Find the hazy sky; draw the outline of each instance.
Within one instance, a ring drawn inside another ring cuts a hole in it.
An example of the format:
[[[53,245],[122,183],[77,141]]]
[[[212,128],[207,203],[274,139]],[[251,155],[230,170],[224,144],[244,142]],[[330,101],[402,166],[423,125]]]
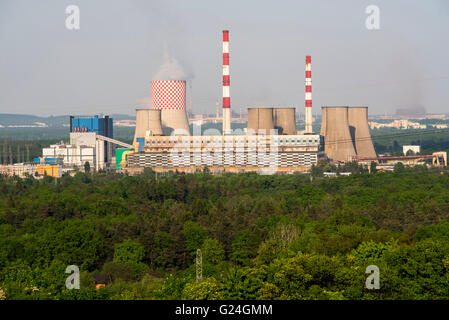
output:
[[[150,82],[158,73],[168,52],[171,58],[179,61],[184,73],[192,82],[194,112],[214,112],[222,94],[221,81],[222,29],[230,29],[231,108],[237,112],[250,106],[299,106],[304,107],[304,55],[312,55],[313,112],[318,113],[322,105],[367,105],[371,114],[394,113],[395,109],[422,106],[429,112],[449,112],[449,0],[370,0],[313,1],[177,0],[119,0],[52,0],[0,0],[0,113],[23,113],[39,115],[114,113],[134,114],[134,109],[145,104],[150,96]],[[80,30],[72,31],[65,29],[66,7],[72,3],[80,7]],[[367,30],[365,8],[372,3],[380,8],[380,30]]]

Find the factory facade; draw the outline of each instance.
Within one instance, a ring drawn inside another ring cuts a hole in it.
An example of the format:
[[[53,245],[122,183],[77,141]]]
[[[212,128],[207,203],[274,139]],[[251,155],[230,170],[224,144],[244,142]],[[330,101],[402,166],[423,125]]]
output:
[[[82,170],[85,164],[89,163],[90,168],[97,171],[112,169],[115,158],[115,150],[117,145],[129,148],[134,147],[127,144],[113,139],[113,119],[108,116],[100,117],[96,115],[94,116],[70,116],[70,142],[66,143],[54,144],[42,149],[42,157],[34,159],[34,163],[28,165],[33,167],[45,166],[46,169],[45,174],[57,177],[66,172],[71,172],[78,168]],[[58,170],[49,167],[58,166]]]
[[[301,135],[253,134],[255,135],[197,136],[147,136],[141,152],[131,153],[127,155],[128,172],[138,172],[149,166],[156,171],[167,171],[194,172],[199,169],[207,167],[211,172],[237,172],[254,171],[265,173],[308,171],[312,165],[317,163],[320,139],[319,135]]]
[[[97,115],[93,116],[70,116],[70,144],[57,144],[51,145],[47,148],[43,148],[43,156],[40,161],[47,159],[62,159],[63,164],[68,169],[75,167],[82,167],[87,161],[92,168],[97,170],[106,169],[114,156],[115,148],[113,144],[105,139],[113,139],[113,119],[108,116],[100,117]]]

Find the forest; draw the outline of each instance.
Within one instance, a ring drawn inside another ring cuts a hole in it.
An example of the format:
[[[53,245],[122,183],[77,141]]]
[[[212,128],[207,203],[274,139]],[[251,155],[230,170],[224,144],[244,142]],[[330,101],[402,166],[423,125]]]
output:
[[[259,175],[255,173],[212,175],[206,170],[192,174],[156,174],[150,170],[135,176],[111,173],[78,172],[74,177],[67,175],[57,179],[46,176],[41,179],[9,177],[0,177],[0,299],[317,299],[324,300],[449,299],[449,174],[425,167],[411,169],[403,168],[394,172],[370,174],[364,171],[347,176],[325,178],[318,175]],[[380,269],[380,288],[369,290],[365,287],[366,267],[374,264]],[[65,285],[68,265],[77,265],[81,273],[80,289],[68,290]],[[197,282],[195,261],[198,248],[202,254],[202,280]],[[110,281],[106,287],[96,290],[93,277],[101,273]]]

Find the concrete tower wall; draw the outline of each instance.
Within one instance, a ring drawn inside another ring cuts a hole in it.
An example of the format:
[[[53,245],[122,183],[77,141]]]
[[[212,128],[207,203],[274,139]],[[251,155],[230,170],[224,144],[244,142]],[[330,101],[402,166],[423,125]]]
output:
[[[188,118],[186,112],[186,81],[180,80],[169,80],[165,81],[151,81],[151,85],[152,101],[154,109],[161,110],[161,119],[164,135],[169,135],[173,133],[184,135],[184,134],[191,135],[190,131]]]
[[[322,113],[325,114],[324,118],[326,119],[325,130],[325,154],[331,159],[335,161],[341,161],[343,162],[350,161],[355,158],[356,154],[350,131],[348,117],[348,107],[322,107]]]
[[[322,107],[321,121],[321,125],[320,134],[321,136],[325,136],[326,131],[326,127],[327,115],[326,109],[323,109]]]
[[[274,108],[273,111],[274,125],[275,129],[278,129],[278,134],[289,135],[296,135],[297,132],[296,127],[295,112],[295,108]]]
[[[191,135],[190,129],[187,116],[185,109],[184,110],[170,109],[162,109],[161,112],[161,117],[164,135],[172,135],[170,134],[179,135]]]
[[[352,107],[348,109],[348,118],[349,126],[352,138],[354,142],[357,157],[376,157],[376,153],[373,145],[369,129],[368,122],[368,107]]]
[[[157,136],[159,136],[163,134],[161,116],[161,111],[159,110],[148,110],[148,130],[150,130],[152,135]]]
[[[161,120],[161,111],[152,109],[136,109],[136,126],[134,138],[134,142],[136,142],[136,138],[141,137],[145,137],[147,132],[147,131],[151,130],[152,135],[163,135]]]
[[[247,124],[248,133],[251,133],[251,129],[255,131],[252,133],[260,133],[269,134],[270,130],[274,129],[273,114],[273,108],[248,108],[248,126]]]

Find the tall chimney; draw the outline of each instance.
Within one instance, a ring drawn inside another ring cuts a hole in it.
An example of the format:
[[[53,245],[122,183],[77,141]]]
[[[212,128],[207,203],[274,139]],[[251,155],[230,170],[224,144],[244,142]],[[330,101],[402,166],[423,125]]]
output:
[[[230,100],[230,84],[229,61],[229,30],[223,30],[223,135],[230,134],[231,132],[231,121]]]
[[[311,56],[306,56],[305,75],[305,134],[309,134],[313,133],[312,128],[312,92],[311,69]]]

